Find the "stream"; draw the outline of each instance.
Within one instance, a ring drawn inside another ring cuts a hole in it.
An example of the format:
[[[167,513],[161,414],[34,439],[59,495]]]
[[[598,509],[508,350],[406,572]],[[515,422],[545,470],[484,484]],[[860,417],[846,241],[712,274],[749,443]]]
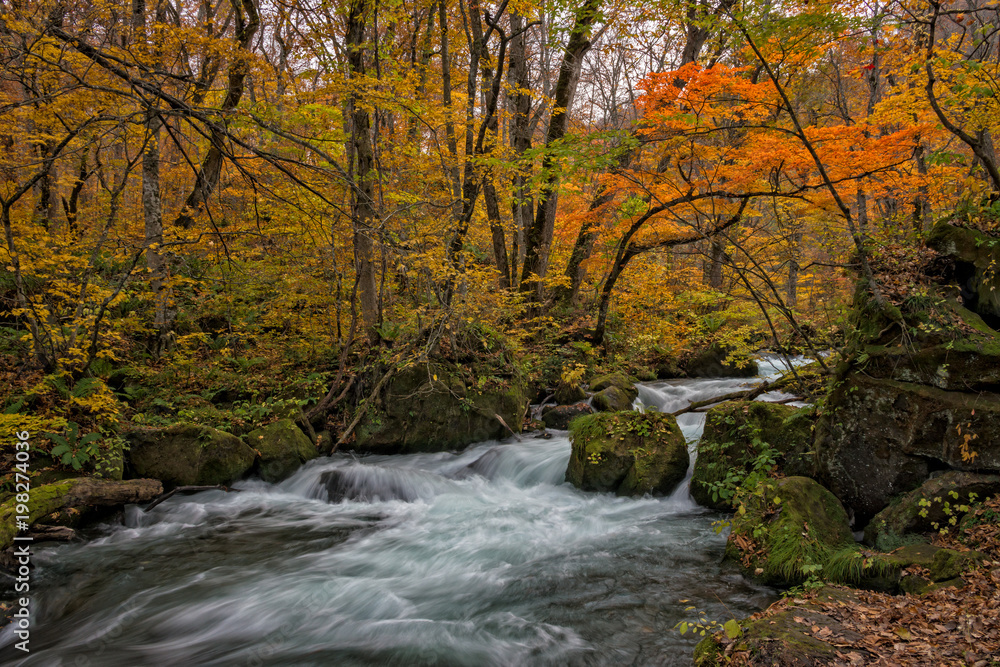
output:
[[[760,610],[778,597],[773,590],[748,583],[736,570],[721,564],[725,539],[711,525],[722,516],[695,506],[684,483],[668,498],[629,499],[578,491],[563,481],[571,447],[565,431],[546,439],[533,436],[481,443],[457,453],[354,457],[346,453],[314,460],[279,485],[252,479],[236,484],[241,493],[206,492],[170,499],[147,514],[130,505],[122,523],[102,525],[91,542],[38,546],[33,552],[30,654],[14,650],[12,627],[0,631],[0,664],[53,666],[350,665],[689,665],[698,636],[682,635],[673,627],[702,613],[720,622]],[[667,380],[641,385],[635,407],[674,411],[691,402],[739,390],[746,379]],[[692,448],[704,425],[704,413],[689,413],[677,419]],[[761,375],[774,376],[777,360],[765,357]],[[771,393],[761,399],[778,401],[788,396]]]

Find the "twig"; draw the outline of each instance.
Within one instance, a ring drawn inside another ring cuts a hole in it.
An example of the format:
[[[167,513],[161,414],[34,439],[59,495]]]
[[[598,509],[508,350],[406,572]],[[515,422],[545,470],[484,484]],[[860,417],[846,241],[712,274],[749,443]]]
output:
[[[513,435],[518,442],[522,442],[520,436],[515,432],[513,430],[499,414],[494,413],[494,417]]]

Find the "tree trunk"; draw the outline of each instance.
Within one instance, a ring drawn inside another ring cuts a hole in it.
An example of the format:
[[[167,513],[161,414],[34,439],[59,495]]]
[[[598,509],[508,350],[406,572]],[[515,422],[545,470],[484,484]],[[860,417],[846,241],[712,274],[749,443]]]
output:
[[[540,197],[534,220],[525,240],[525,256],[521,280],[521,291],[538,304],[542,301],[544,289],[541,280],[546,275],[554,225],[559,177],[556,158],[551,151],[546,151],[542,161],[542,170],[547,176],[540,189]],[[591,47],[589,39],[591,27],[597,18],[600,0],[586,0],[578,11],[562,61],[546,138],[546,147],[550,148],[566,134],[575,85],[581,69],[584,56]]]
[[[354,181],[352,192],[351,208],[355,265],[363,321],[368,338],[374,345],[381,339],[378,330],[380,314],[379,293],[376,279],[374,238],[378,218],[374,198],[374,150],[371,142],[369,113],[361,103],[359,89],[355,88],[352,92],[349,103],[351,123],[350,141],[355,160]],[[357,81],[366,75],[363,45],[366,26],[366,13],[369,9],[367,0],[352,0],[349,10],[346,41],[351,80]]]

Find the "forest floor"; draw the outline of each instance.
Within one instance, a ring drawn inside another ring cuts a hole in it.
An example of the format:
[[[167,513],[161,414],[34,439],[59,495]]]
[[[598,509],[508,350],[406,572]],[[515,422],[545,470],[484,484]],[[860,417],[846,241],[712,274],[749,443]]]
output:
[[[739,638],[730,639],[721,633],[719,642],[730,665],[823,664],[833,667],[867,665],[891,666],[1000,667],[1000,498],[994,498],[973,509],[973,520],[960,530],[935,537],[936,545],[958,550],[977,550],[986,556],[980,565],[962,574],[965,585],[961,588],[939,588],[919,596],[890,594],[832,586],[813,593],[787,597],[750,618],[756,621],[790,615],[795,627],[785,635],[793,642],[814,646],[821,641],[820,652],[832,657],[819,662],[802,655],[802,662],[774,661],[775,655],[747,650]]]

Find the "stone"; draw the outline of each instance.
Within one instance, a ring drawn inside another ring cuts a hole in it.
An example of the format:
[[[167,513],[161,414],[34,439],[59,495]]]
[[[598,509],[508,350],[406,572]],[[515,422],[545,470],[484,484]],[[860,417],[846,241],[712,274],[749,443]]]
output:
[[[264,481],[272,483],[278,482],[292,475],[304,463],[318,456],[317,448],[291,419],[282,419],[267,426],[253,431],[244,436],[247,443],[260,454],[257,463],[257,472]]]
[[[554,396],[556,402],[563,405],[576,403],[587,398],[587,393],[579,383],[569,384],[560,382],[557,387]]]
[[[897,495],[910,492],[922,484],[934,470],[948,469],[1000,473],[1000,394],[947,391],[931,386],[874,377],[852,371],[829,398],[827,410],[817,425],[816,450],[818,477],[854,513],[857,526],[864,526]]]
[[[151,478],[161,480],[166,488],[187,485],[228,485],[244,477],[252,468],[256,456],[253,450],[238,438],[230,434],[202,425],[181,423],[164,429],[152,429],[132,432],[126,435],[130,443],[129,460],[133,476]]]
[[[614,373],[606,375],[599,376],[592,379],[590,383],[590,388],[594,393],[599,392],[611,387],[616,387],[627,393],[634,393],[637,397],[638,391],[635,387],[632,380],[622,373]]]
[[[754,470],[755,465],[769,467],[760,457],[768,452],[775,453],[776,470],[790,476],[811,476],[814,465],[812,448],[814,416],[813,408],[800,408],[758,401],[733,401],[716,406],[708,411],[703,435],[699,443],[690,488],[693,499],[702,506],[725,511],[732,509],[731,498],[723,497],[724,491],[717,485],[734,472],[744,476]]]
[[[1000,275],[996,270],[1000,263],[1000,241],[977,230],[954,225],[946,221],[940,221],[933,227],[926,240],[926,244],[955,262],[955,278],[961,290],[961,296],[965,306],[982,317],[992,327],[1000,326]]]
[[[382,396],[376,397],[377,402],[360,422],[356,430],[356,440],[344,444],[345,449],[384,454],[446,451],[459,449],[476,442],[505,437],[509,432],[496,416],[500,416],[512,429],[519,427],[527,400],[527,388],[518,373],[486,388],[477,388],[472,379],[466,380],[465,368],[445,361],[429,361],[414,364],[398,372]],[[478,371],[472,367],[472,377]]]
[[[610,386],[594,394],[591,400],[591,404],[596,411],[607,412],[617,412],[630,410],[633,402],[637,393],[634,395],[616,386]]]
[[[615,413],[599,413],[577,418],[570,425],[572,448],[567,474],[567,481],[585,491],[613,492],[620,496],[669,495],[685,477],[690,462],[685,440],[672,416],[656,413],[619,412]]]
[[[746,491],[741,508],[732,518],[731,531],[726,548],[726,558],[737,562],[754,578],[769,585],[788,586],[803,583],[812,572],[819,572],[834,554],[855,545],[844,508],[832,493],[811,478],[794,476],[771,481]]]
[[[755,377],[759,372],[758,363],[750,358],[744,365],[740,366],[735,363],[727,362],[729,350],[715,343],[708,348],[697,353],[682,363],[682,368],[688,377],[697,378],[740,377]]]
[[[548,429],[566,430],[572,420],[579,416],[590,414],[594,412],[593,408],[585,402],[581,402],[571,405],[549,406],[543,410],[542,417],[542,421]]]
[[[896,500],[873,518],[865,528],[865,542],[883,549],[907,533],[929,532],[948,525],[952,520],[959,521],[964,514],[958,507],[980,501],[1000,492],[1000,475],[990,475],[959,471],[948,471],[926,481],[918,488]]]

